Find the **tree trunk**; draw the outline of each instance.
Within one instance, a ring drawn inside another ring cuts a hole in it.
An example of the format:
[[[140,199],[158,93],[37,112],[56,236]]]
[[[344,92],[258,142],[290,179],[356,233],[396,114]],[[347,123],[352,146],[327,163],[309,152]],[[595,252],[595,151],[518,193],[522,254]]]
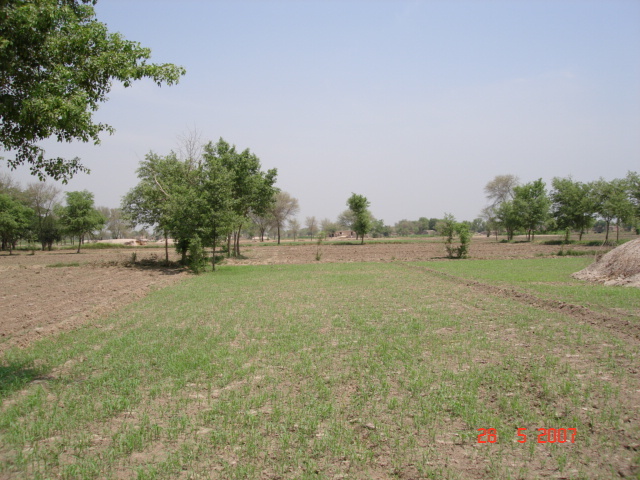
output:
[[[168,248],[168,237],[166,232],[164,233],[165,241],[165,262],[168,266],[169,263]]]
[[[278,222],[277,226],[277,230],[278,240],[277,244],[280,245],[280,225]]]
[[[83,236],[81,235],[78,240],[78,248],[77,252],[79,255],[80,251],[80,250],[82,243]]]
[[[240,256],[240,242],[241,234],[242,222],[238,227],[236,239],[235,244],[235,256],[238,257]]]
[[[233,233],[233,243],[232,247],[233,253],[233,257],[237,257],[237,251],[238,235],[237,230],[234,230]]]
[[[231,254],[231,239],[232,233],[229,233],[227,236],[227,258],[230,258]]]
[[[214,272],[216,268],[215,265],[216,258],[215,257],[217,240],[217,236],[215,235],[213,235],[212,250],[212,269]]]
[[[609,229],[610,222],[608,219],[606,222],[606,230],[605,243],[609,242],[608,241]]]

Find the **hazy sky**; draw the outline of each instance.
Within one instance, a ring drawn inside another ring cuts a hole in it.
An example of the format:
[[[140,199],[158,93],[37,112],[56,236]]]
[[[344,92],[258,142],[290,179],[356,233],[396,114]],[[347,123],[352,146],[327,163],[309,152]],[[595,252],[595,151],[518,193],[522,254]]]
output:
[[[523,182],[571,175],[579,181],[623,177],[628,170],[640,171],[640,2],[636,0],[485,0],[462,1],[340,0],[307,1],[99,0],[96,9],[98,18],[115,31],[152,49],[152,61],[182,64],[188,72],[177,86],[159,88],[146,80],[126,89],[116,84],[94,119],[115,126],[115,135],[103,134],[101,146],[46,143],[48,153],[69,157],[80,156],[93,173],[75,177],[64,189],[93,191],[98,205],[118,207],[121,196],[138,182],[134,172],[149,150],[163,155],[178,147],[178,137],[196,128],[207,141],[222,137],[240,149],[250,148],[261,160],[263,169],[278,168],[278,186],[300,200],[300,217],[337,218],[352,191],[369,197],[372,213],[390,225],[403,218],[439,217],[452,212],[459,220],[475,218],[485,203],[483,186],[497,174],[516,174]],[[23,185],[32,180],[25,167],[13,174]]]

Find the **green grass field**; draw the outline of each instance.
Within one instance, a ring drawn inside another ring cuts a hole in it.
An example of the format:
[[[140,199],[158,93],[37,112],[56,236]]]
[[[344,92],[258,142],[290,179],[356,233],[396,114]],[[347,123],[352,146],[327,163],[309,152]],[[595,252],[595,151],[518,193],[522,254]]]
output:
[[[585,285],[568,277],[590,261],[583,256],[546,259],[408,263],[324,264],[281,266],[229,266],[153,293],[142,300],[76,331],[45,339],[24,350],[13,349],[0,358],[0,478],[122,479],[189,478],[355,478],[511,479],[524,478],[640,478],[640,393],[638,339],[624,329],[600,328],[577,316],[527,303],[526,298],[562,299],[608,315],[615,311],[637,325],[640,308],[640,290]],[[526,297],[491,295],[470,280],[528,293]],[[567,442],[559,442],[546,431],[546,443],[538,443],[538,428],[566,429]],[[491,428],[497,433],[496,443],[478,443],[495,438],[477,430]]]

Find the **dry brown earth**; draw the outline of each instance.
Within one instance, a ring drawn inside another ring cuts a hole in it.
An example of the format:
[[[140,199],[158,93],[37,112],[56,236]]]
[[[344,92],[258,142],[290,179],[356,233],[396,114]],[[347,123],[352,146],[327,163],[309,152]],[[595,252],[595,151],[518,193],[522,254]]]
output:
[[[442,241],[437,239],[427,241],[410,243],[377,243],[373,241],[366,242],[363,246],[355,243],[347,245],[328,241],[320,245],[310,241],[308,245],[288,245],[284,243],[279,248],[275,244],[267,246],[254,246],[248,243],[242,251],[244,259],[228,261],[229,263],[254,265],[261,264],[300,264],[317,262],[316,255],[319,250],[321,257],[321,262],[338,263],[361,262],[418,261],[444,259],[446,254]],[[514,243],[499,243],[485,237],[474,237],[471,247],[470,258],[477,259],[522,258],[556,255],[560,248],[556,245],[546,245],[521,241]],[[594,251],[594,247],[576,246],[571,248],[576,251]]]
[[[90,319],[98,317],[142,297],[153,288],[162,288],[183,278],[188,275],[184,270],[135,267],[124,267],[130,262],[132,251],[120,249],[108,250],[93,250],[77,254],[67,251],[37,252],[33,255],[22,252],[12,255],[0,255],[0,352],[14,345],[25,346],[37,338],[76,328]],[[148,260],[163,255],[163,250],[137,250],[137,262]],[[76,264],[80,266],[59,266]]]

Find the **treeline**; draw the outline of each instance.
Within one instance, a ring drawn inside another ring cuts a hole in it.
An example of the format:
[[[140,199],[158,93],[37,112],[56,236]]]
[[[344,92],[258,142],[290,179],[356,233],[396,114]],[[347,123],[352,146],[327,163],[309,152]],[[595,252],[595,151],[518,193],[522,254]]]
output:
[[[93,194],[87,191],[70,192],[64,193],[64,202],[61,190],[54,185],[42,182],[31,182],[24,188],[12,179],[9,174],[3,173],[0,177],[0,249],[12,252],[20,241],[25,242],[33,248],[37,245],[43,250],[51,250],[54,245],[66,240],[73,244],[77,243],[79,248],[87,237],[102,239],[107,238],[124,238],[130,236],[141,236],[147,233],[133,230],[131,225],[124,218],[120,209],[101,207],[95,208]]]
[[[492,230],[497,235],[503,230],[510,241],[518,231],[526,233],[529,239],[533,239],[536,232],[553,231],[564,231],[567,242],[572,232],[577,232],[580,239],[585,232],[600,223],[605,234],[605,242],[609,242],[609,232],[612,225],[616,226],[616,241],[621,228],[638,229],[638,222],[640,218],[640,176],[635,172],[628,172],[627,177],[608,181],[601,179],[585,183],[574,180],[570,177],[565,178],[555,177],[552,181],[552,189],[548,192],[545,184],[541,179],[521,185],[514,175],[498,175],[484,187],[487,198],[491,203],[483,209],[482,216],[487,226],[487,233]]]
[[[455,229],[457,235],[476,232],[499,235],[505,233],[510,241],[516,234],[525,233],[530,240],[539,232],[564,232],[567,242],[572,232],[581,236],[591,229],[605,232],[607,242],[611,226],[616,225],[617,236],[621,228],[638,229],[640,214],[640,175],[630,171],[625,178],[608,181],[602,179],[585,183],[568,178],[554,177],[549,192],[541,179],[523,184],[513,175],[498,175],[484,187],[489,203],[476,220],[457,223],[450,215],[444,219],[421,217],[417,220],[401,220],[394,225],[387,225],[369,212],[367,198],[354,194],[347,202],[348,207],[335,220],[307,217],[302,224],[296,217],[299,210],[298,200],[275,187],[277,170],[262,171],[259,158],[249,150],[237,151],[235,147],[221,139],[217,142],[191,148],[179,155],[173,152],[165,156],[149,153],[137,171],[139,183],[123,197],[121,208],[95,207],[92,193],[86,191],[65,193],[62,202],[62,191],[50,184],[35,181],[23,189],[6,174],[0,175],[0,237],[2,249],[11,251],[21,241],[47,249],[64,240],[78,243],[78,252],[85,239],[148,237],[151,230],[156,238],[172,239],[185,264],[199,272],[206,262],[205,248],[213,248],[212,262],[215,269],[215,247],[223,244],[228,256],[240,256],[240,238],[258,238],[287,236],[294,239],[300,237],[331,236],[341,231],[356,231],[356,238],[419,235],[450,235]]]

